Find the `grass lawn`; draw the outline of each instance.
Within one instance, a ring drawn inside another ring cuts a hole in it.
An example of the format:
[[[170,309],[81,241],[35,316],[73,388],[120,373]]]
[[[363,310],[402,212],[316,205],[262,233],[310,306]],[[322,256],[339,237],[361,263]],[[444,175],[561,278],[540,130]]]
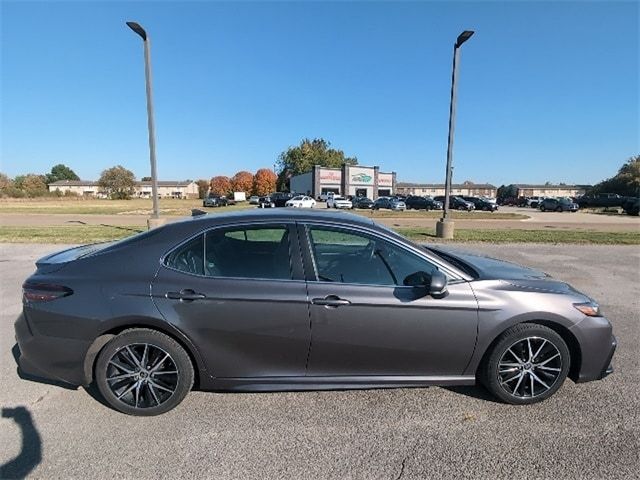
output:
[[[8,199],[0,199],[0,213],[21,214],[37,213],[54,214],[97,214],[108,215],[112,214],[133,215],[150,215],[152,211],[152,199],[141,199],[119,200],[72,198],[64,198]],[[159,199],[159,207],[161,215],[178,216],[186,216],[191,214],[191,209],[197,208],[209,211],[226,211],[246,208],[250,207],[247,202],[233,206],[218,209],[212,208],[202,208],[202,199]]]
[[[462,242],[523,243],[557,243],[580,244],[617,244],[640,245],[640,232],[609,232],[560,230],[556,231],[536,230],[504,230],[458,229],[455,233],[455,241]],[[142,231],[142,228],[89,225],[72,225],[74,226],[32,227],[0,226],[0,243],[54,243],[81,244],[114,240],[126,237]],[[427,228],[397,228],[398,232],[417,242],[444,242],[435,237],[435,231]]]
[[[511,229],[507,230],[485,229],[456,229],[454,241],[463,242],[519,243],[553,243],[576,244],[617,244],[640,245],[640,232],[636,231],[622,232],[613,232],[574,230],[529,230]],[[435,236],[435,230],[423,228],[399,228],[395,230],[416,242],[444,242]]]

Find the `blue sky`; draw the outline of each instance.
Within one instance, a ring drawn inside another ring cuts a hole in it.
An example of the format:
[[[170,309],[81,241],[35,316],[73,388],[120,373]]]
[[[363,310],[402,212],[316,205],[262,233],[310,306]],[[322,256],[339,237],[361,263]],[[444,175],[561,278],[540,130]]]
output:
[[[612,175],[627,157],[639,153],[639,47],[638,2],[280,2],[2,2],[2,137],[0,170],[12,176],[29,172],[44,173],[57,163],[66,163],[84,179],[96,179],[104,168],[124,164],[139,177],[149,174],[142,43],[123,23],[127,20],[139,21],[151,34],[160,179],[202,178],[273,166],[279,152],[307,137],[323,137],[365,165],[379,165],[383,171],[396,170],[400,181],[442,182],[444,178],[452,45],[460,30],[477,30],[462,51],[453,181],[504,183],[544,182],[593,183]]]

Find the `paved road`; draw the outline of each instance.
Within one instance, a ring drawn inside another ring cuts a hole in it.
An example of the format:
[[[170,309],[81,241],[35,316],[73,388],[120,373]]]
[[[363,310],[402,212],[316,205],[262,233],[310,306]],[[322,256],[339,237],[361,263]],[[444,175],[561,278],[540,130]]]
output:
[[[18,379],[11,352],[13,343],[12,323],[19,313],[20,282],[32,271],[35,258],[61,246],[31,245],[0,245],[2,271],[0,327],[0,403],[4,412],[0,422],[0,465],[23,453],[16,464],[2,472],[5,476],[21,467],[34,478],[236,478],[240,479],[295,478],[373,478],[377,479],[416,478],[638,478],[639,464],[640,346],[640,248],[615,246],[483,245],[464,246],[542,269],[599,299],[612,322],[620,344],[615,360],[617,372],[603,381],[580,385],[568,382],[550,401],[528,407],[514,407],[492,402],[480,388],[445,389],[441,388],[299,393],[231,394],[192,392],[178,409],[156,418],[132,418],[107,409],[82,389],[72,390]],[[26,446],[22,447],[21,428],[22,424]]]
[[[542,212],[538,210],[529,208],[501,207],[500,211],[524,214],[531,218],[523,220],[464,219],[455,219],[457,229],[553,229],[576,230],[616,231],[640,231],[640,217],[634,217],[626,215],[608,215],[579,212],[575,213]],[[0,225],[13,226],[33,226],[78,225],[86,224],[91,225],[139,226],[146,226],[147,215],[99,214],[52,214],[36,213],[26,214],[0,213]],[[400,212],[395,217],[377,218],[379,222],[389,226],[434,228],[438,218],[423,218],[406,215]],[[224,209],[209,210],[213,213],[223,212]],[[182,217],[166,217],[171,221]]]

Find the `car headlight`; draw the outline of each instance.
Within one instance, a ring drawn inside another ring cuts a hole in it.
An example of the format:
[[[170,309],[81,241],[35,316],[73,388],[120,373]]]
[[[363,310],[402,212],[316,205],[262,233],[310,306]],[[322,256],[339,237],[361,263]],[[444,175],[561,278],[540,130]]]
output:
[[[592,301],[593,302],[575,303],[574,302],[573,306],[582,313],[587,316],[593,317],[597,317],[601,316],[601,312],[600,307],[597,303]]]

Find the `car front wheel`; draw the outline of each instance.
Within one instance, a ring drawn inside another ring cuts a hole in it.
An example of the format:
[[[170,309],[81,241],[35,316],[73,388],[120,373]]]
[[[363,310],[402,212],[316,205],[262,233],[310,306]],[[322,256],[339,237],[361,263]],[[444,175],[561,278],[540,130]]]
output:
[[[99,391],[106,402],[115,409],[126,414],[141,416],[150,416],[162,414],[176,407],[192,388],[194,379],[194,369],[188,354],[174,339],[156,330],[136,328],[124,331],[107,343],[98,356],[95,366],[95,382]]]
[[[570,355],[568,347],[560,335],[551,329],[541,325],[524,323],[517,325],[505,331],[497,340],[483,363],[479,373],[479,379],[492,394],[504,402],[512,404],[532,404],[546,399],[555,393],[562,385],[568,374],[570,365]]]

